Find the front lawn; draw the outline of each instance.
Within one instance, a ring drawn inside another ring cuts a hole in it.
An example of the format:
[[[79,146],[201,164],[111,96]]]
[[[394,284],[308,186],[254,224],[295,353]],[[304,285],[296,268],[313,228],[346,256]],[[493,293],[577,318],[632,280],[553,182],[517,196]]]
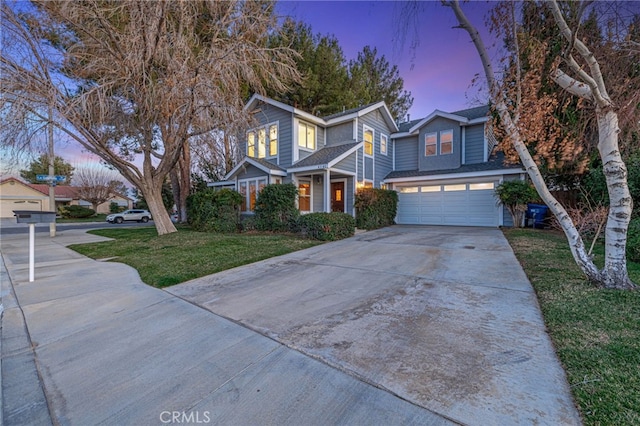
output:
[[[181,228],[179,232],[158,236],[155,228],[149,228],[105,229],[90,231],[90,233],[115,239],[115,241],[74,245],[69,248],[94,259],[109,259],[130,265],[136,269],[145,283],[158,287],[166,287],[217,272],[321,244],[321,242],[289,235],[275,234],[221,234],[197,232]]]
[[[574,262],[563,233],[526,229],[506,229],[504,233],[536,291],[547,328],[566,372],[575,399],[586,425],[640,425],[640,290],[635,292],[598,289],[586,281]],[[640,284],[640,265],[631,262],[628,268],[633,281]]]

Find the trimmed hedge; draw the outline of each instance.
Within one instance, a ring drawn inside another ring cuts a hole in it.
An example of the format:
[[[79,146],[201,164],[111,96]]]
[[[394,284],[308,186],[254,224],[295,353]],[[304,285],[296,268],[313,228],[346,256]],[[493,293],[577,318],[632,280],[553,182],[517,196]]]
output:
[[[95,211],[89,208],[77,205],[70,205],[68,206],[64,206],[59,209],[60,214],[64,218],[85,218],[90,217],[95,215]]]
[[[355,219],[349,214],[337,212],[327,213],[320,212],[318,213],[311,213],[300,216],[299,225],[302,233],[311,238],[323,241],[332,241],[350,237],[354,235],[355,231]]]
[[[255,216],[255,223],[256,229],[263,231],[295,231],[295,226],[299,216],[299,212],[296,206],[296,199],[298,191],[294,184],[290,183],[288,184],[275,184],[267,185],[259,192],[254,210]]]
[[[242,195],[235,191],[226,188],[218,190],[210,188],[196,192],[187,198],[187,213],[188,221],[194,230],[205,232],[215,232],[228,233],[237,232],[240,224],[240,206],[242,202]]]
[[[357,191],[355,198],[356,218],[355,220],[357,228],[370,230],[392,225],[394,224],[397,211],[398,195],[396,191],[373,188],[364,188]]]

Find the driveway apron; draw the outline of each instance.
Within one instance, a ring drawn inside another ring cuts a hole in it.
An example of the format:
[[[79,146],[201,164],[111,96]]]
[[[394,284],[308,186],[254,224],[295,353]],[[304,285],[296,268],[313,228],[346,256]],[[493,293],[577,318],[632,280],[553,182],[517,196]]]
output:
[[[463,424],[501,425],[508,424],[581,424],[564,374],[545,329],[533,289],[500,230],[479,228],[422,226],[393,226],[324,245],[194,280],[168,289],[173,294],[270,337],[281,343],[453,421]]]

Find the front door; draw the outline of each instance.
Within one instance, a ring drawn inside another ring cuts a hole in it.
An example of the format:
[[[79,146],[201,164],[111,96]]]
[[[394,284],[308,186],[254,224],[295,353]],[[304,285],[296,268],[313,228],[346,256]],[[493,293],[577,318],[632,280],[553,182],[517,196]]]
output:
[[[345,212],[345,195],[344,186],[345,188],[344,182],[331,182],[331,212]]]

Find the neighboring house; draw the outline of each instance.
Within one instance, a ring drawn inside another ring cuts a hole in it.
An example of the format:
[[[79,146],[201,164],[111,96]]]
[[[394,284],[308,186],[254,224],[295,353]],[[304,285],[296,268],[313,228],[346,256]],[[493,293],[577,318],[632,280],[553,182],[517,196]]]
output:
[[[14,216],[13,210],[57,211],[59,207],[67,205],[79,205],[92,208],[91,203],[85,201],[79,198],[77,187],[62,185],[55,186],[55,208],[50,208],[49,201],[49,185],[45,184],[33,184],[25,183],[15,178],[8,178],[0,181],[0,218],[9,218]],[[110,213],[110,203],[115,202],[124,209],[129,209],[133,207],[133,200],[130,198],[121,194],[114,193],[108,201],[99,205],[97,213]]]
[[[380,102],[320,118],[280,102],[255,94],[244,108],[255,116],[258,125],[246,133],[245,157],[222,181],[208,184],[215,187],[228,187],[238,190],[244,197],[242,212],[252,213],[257,195],[265,185],[293,182],[299,189],[298,206],[301,213],[341,211],[354,215],[354,195],[359,188],[370,187],[394,189],[400,193],[396,223],[488,226],[511,225],[509,215],[496,204],[494,187],[503,180],[523,178],[525,172],[521,167],[504,164],[502,155],[493,154],[495,141],[487,124],[488,107],[484,106],[451,113],[436,110],[426,118],[396,125],[385,103]]]

